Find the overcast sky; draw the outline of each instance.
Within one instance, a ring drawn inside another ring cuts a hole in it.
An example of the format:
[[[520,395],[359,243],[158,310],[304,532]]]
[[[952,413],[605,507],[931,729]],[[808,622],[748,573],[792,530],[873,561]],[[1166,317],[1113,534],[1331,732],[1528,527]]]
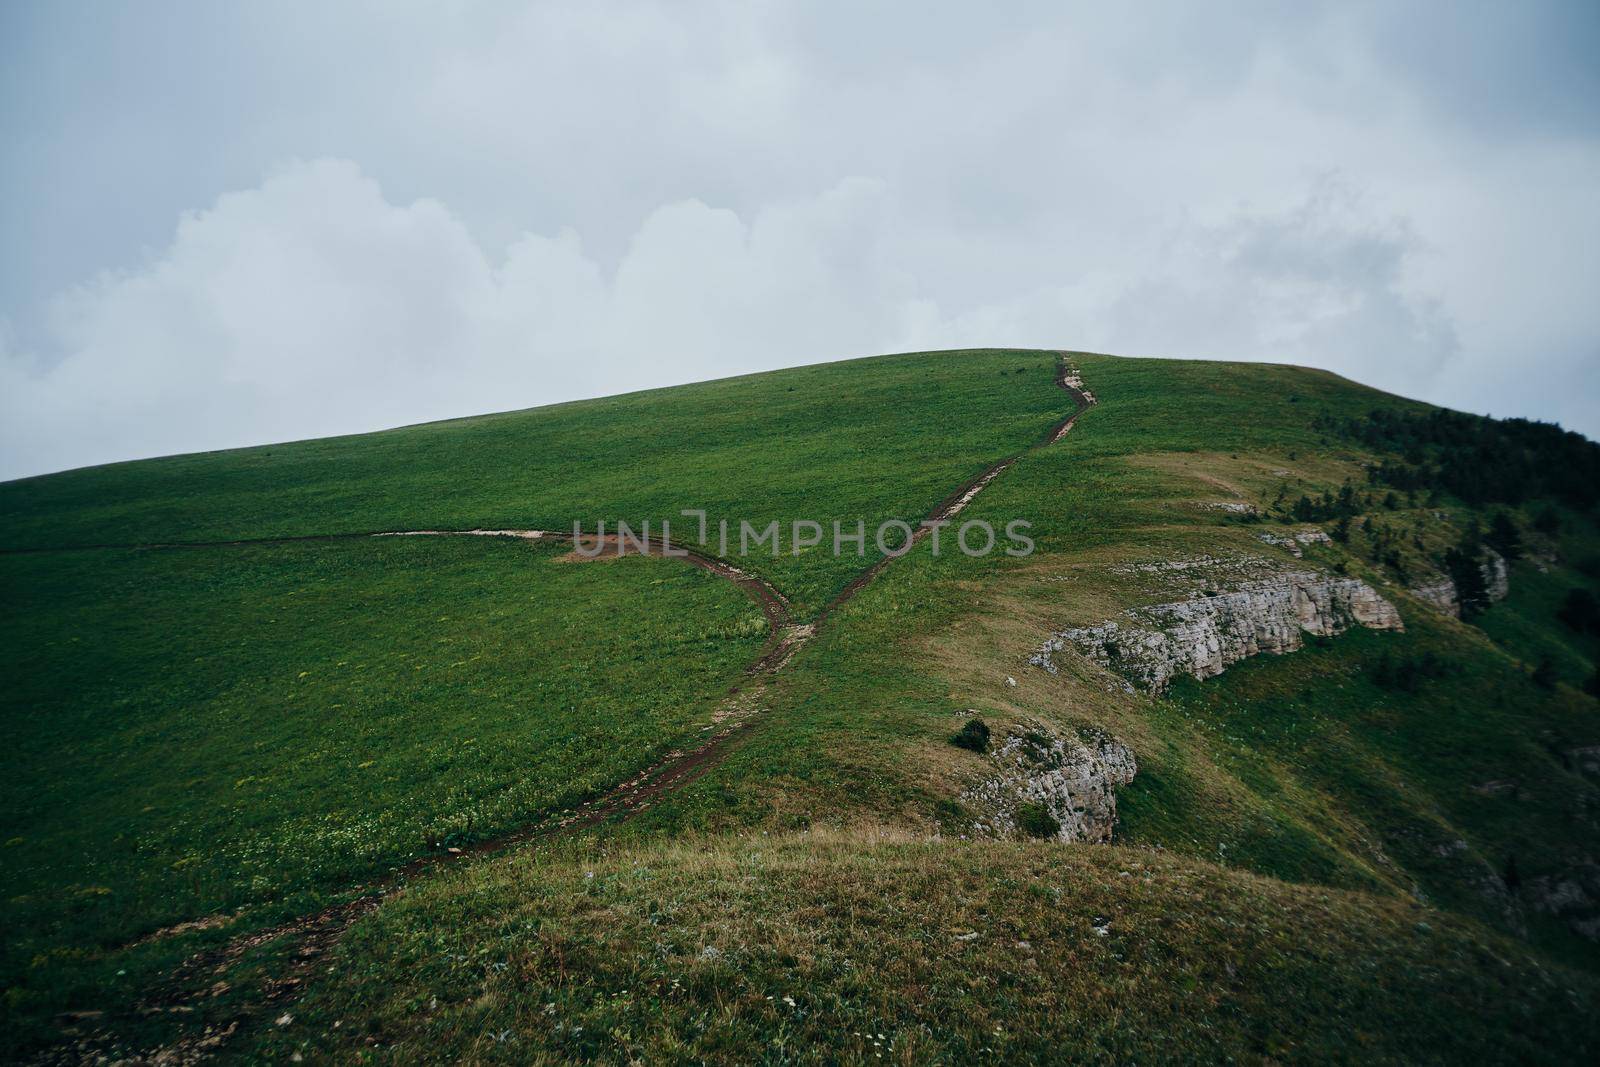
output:
[[[1003,4],[734,2],[725,4],[69,3],[10,1],[0,13],[0,479],[117,459],[342,433],[887,351],[986,345],[1081,348],[1132,355],[1284,361],[1322,366],[1389,390],[1475,411],[1552,419],[1600,438],[1600,3]]]

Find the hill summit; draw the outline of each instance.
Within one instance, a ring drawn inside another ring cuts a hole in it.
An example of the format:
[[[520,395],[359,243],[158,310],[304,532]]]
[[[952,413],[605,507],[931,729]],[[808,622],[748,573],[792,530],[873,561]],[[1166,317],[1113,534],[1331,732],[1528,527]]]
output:
[[[1216,1059],[1574,1061],[1600,1049],[1600,537],[1600,446],[1549,425],[1452,413],[1303,368],[1020,349],[883,356],[355,436],[90,468],[0,485],[6,671],[4,1011],[12,1058],[831,1061]]]

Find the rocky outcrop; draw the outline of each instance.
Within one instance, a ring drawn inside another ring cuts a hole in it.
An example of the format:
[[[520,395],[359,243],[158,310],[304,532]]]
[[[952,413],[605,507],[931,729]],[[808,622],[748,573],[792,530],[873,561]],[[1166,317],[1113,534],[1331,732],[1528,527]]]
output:
[[[1446,574],[1435,579],[1410,587],[1409,591],[1416,597],[1436,610],[1454,617],[1460,617],[1460,603],[1455,581]],[[1481,567],[1490,602],[1503,599],[1509,594],[1509,568],[1503,556],[1485,546]]]
[[[1093,733],[1062,737],[1036,725],[1013,729],[990,756],[995,772],[967,791],[962,799],[982,811],[976,831],[1010,837],[1019,834],[1018,810],[1026,805],[1040,805],[1056,823],[1055,839],[1065,842],[1105,843],[1111,840],[1116,822],[1116,787],[1132,782],[1138,768],[1132,750],[1107,734]]]
[[[1087,404],[1093,404],[1097,403],[1093,393],[1087,389],[1079,371],[1074,367],[1068,366],[1063,369],[1060,381],[1063,386],[1079,392]]]
[[[1266,531],[1257,534],[1257,538],[1267,544],[1286,548],[1295,558],[1304,558],[1302,546],[1310,544],[1331,544],[1331,537],[1324,531],[1317,528],[1309,528],[1289,534],[1277,533]]]
[[[1109,568],[1110,573],[1121,575],[1143,575],[1166,576],[1191,574],[1219,580],[1241,579],[1272,572],[1272,565],[1266,558],[1257,556],[1224,556],[1202,555],[1191,557],[1117,564]]]
[[[1553,916],[1579,935],[1591,941],[1600,941],[1600,866],[1591,859],[1585,859],[1559,874],[1530,879],[1523,890],[1524,896],[1535,910]]]
[[[1435,610],[1459,618],[1460,610],[1456,586],[1453,580],[1448,577],[1411,586],[1409,590],[1412,595]]]
[[[1509,593],[1509,570],[1507,562],[1503,556],[1491,549],[1486,548],[1482,569],[1490,601],[1503,600]]]
[[[1586,745],[1567,749],[1565,763],[1579,773],[1587,776],[1600,778],[1600,745]]]
[[[1497,914],[1500,924],[1519,935],[1527,935],[1526,917],[1522,903],[1512,892],[1503,873],[1496,870],[1482,854],[1460,837],[1434,843],[1430,848],[1432,861],[1429,866],[1432,878],[1468,891],[1480,899]]]
[[[1068,629],[1053,635],[1029,660],[1053,674],[1058,671],[1053,656],[1070,647],[1148,691],[1162,692],[1176,675],[1187,674],[1203,679],[1222,673],[1228,665],[1258,653],[1284,654],[1302,648],[1305,634],[1331,637],[1355,625],[1376,629],[1403,630],[1402,620],[1393,605],[1360,579],[1297,572],[1249,582],[1233,591],[1130,610],[1122,618],[1087,627]]]

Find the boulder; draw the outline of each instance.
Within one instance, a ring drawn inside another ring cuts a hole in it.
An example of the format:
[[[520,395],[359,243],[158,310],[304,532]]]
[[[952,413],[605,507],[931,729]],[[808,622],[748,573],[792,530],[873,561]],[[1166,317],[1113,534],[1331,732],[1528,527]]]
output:
[[[977,829],[1003,836],[1018,835],[1017,812],[1023,804],[1041,804],[1059,825],[1054,838],[1064,842],[1102,843],[1111,841],[1116,822],[1116,787],[1130,783],[1138,770],[1134,754],[1126,745],[1106,734],[1086,731],[1076,736],[1060,736],[1036,724],[1011,729],[989,757],[995,771],[963,794],[963,800],[984,812]]]

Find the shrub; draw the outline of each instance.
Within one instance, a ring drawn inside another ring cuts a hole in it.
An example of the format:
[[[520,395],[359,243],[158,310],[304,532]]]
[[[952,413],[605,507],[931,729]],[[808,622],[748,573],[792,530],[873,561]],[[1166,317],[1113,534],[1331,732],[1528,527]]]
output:
[[[1387,652],[1379,659],[1373,671],[1372,679],[1375,685],[1383,689],[1413,692],[1419,688],[1423,680],[1444,677],[1448,672],[1448,665],[1432,652],[1426,652],[1419,656],[1392,656]]]
[[[1015,821],[1019,830],[1029,836],[1039,838],[1055,838],[1060,830],[1060,823],[1041,802],[1028,802],[1018,806],[1015,815]]]
[[[948,739],[952,745],[980,753],[986,752],[990,741],[990,731],[983,719],[975,718],[970,720]]]

